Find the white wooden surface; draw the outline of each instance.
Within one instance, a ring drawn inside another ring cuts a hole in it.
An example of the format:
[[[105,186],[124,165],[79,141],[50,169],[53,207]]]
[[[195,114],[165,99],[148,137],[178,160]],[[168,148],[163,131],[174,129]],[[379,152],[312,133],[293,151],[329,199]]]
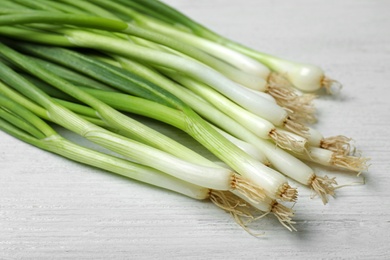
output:
[[[314,63],[322,66],[330,76],[342,81],[344,88],[338,97],[322,97],[317,102],[319,122],[316,126],[326,135],[344,134],[353,137],[363,154],[372,158],[369,172],[365,174],[367,184],[338,189],[338,196],[324,207],[319,200],[310,200],[308,190],[299,188],[300,198],[295,207],[298,232],[291,233],[283,228],[270,216],[254,226],[265,233],[262,237],[256,238],[243,231],[228,215],[207,202],[200,202],[172,193],[154,188],[71,162],[57,156],[41,151],[0,132],[0,259],[258,259],[267,258],[308,259],[389,259],[390,225],[389,167],[390,151],[389,125],[390,69],[390,1],[354,0],[314,0],[278,1],[262,0],[204,0],[192,1],[166,0],[171,4],[222,34],[258,49],[293,59]],[[338,176],[340,184],[359,181],[354,175],[327,171],[318,167],[317,172]]]

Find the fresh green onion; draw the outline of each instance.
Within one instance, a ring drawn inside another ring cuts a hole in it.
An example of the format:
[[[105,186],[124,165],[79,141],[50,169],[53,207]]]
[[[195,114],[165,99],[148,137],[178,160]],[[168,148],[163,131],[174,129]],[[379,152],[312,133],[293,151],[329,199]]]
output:
[[[352,139],[342,135],[332,136],[328,137],[324,137],[319,131],[311,127],[309,127],[309,131],[310,135],[309,134],[308,142],[310,146],[317,147],[330,150],[335,152],[338,153],[346,154],[347,155],[351,153],[354,149],[352,143],[351,145]]]
[[[244,211],[240,209],[248,206],[242,203],[239,198],[236,198],[231,194],[209,189],[186,182],[171,176],[152,168],[141,165],[110,155],[86,148],[69,141],[61,136],[42,120],[28,110],[9,99],[0,95],[0,129],[21,140],[44,150],[52,152],[72,160],[96,167],[122,176],[146,183],[155,186],[173,191],[198,200],[210,199],[216,205],[232,214],[236,219],[244,217],[249,218],[253,218],[249,211]],[[276,216],[280,219],[279,215],[274,211]],[[264,206],[263,211],[268,210]]]
[[[192,198],[201,200],[208,199],[221,208],[231,213],[239,223],[246,229],[245,224],[239,219],[243,217],[253,218],[250,211],[245,209],[249,206],[239,201],[231,194],[202,187],[186,182],[149,167],[133,163],[126,160],[89,149],[78,145],[67,140],[54,131],[53,129],[34,114],[22,106],[11,100],[0,95],[0,128],[12,135],[26,142],[45,150],[55,153],[73,160],[99,168],[133,179],[180,193]],[[257,209],[267,213],[271,212],[277,217],[280,222],[290,230],[295,230],[293,226],[294,222],[291,221],[292,211],[273,200],[268,198],[263,202],[259,201],[251,202]],[[243,194],[234,191],[239,197],[244,198]],[[17,112],[14,115],[4,110],[4,108],[12,112]]]
[[[136,59],[138,59],[156,66],[161,66],[176,70],[189,75],[189,76],[204,82],[214,88],[250,111],[269,121],[277,126],[282,126],[289,123],[291,119],[286,111],[281,107],[259,96],[254,96],[250,90],[240,87],[229,79],[205,65],[174,55],[136,45],[126,40],[74,29],[63,29],[55,31],[62,33],[65,47],[71,45],[81,47],[86,47],[117,54]],[[5,15],[0,21],[0,25],[5,25],[22,23],[51,21],[58,22],[63,22],[83,26],[92,26],[95,28],[104,28],[127,33],[127,24],[119,21],[95,17],[94,19],[89,20],[89,16],[68,15],[64,14],[58,17],[49,13],[47,17],[42,11],[36,15],[24,16],[27,14],[13,15]],[[12,28],[10,33],[6,30],[5,35],[21,38],[34,41],[34,39],[27,37],[19,31],[12,31]],[[51,42],[52,37],[46,37],[36,40],[39,42],[45,42],[51,44],[59,44],[58,40]],[[4,32],[4,27],[0,34]]]
[[[268,85],[265,81],[260,85],[255,86],[250,84],[246,84],[239,80],[237,82],[244,83],[243,85],[262,91],[266,91],[276,98],[281,106],[287,106],[289,110],[294,110],[295,114],[305,112],[300,118],[304,120],[313,121],[312,114],[314,111],[312,103],[313,96],[305,95],[298,95],[287,88],[279,86],[280,81],[275,82],[275,78],[281,78],[275,76],[275,73],[270,73],[269,69],[266,69],[258,64],[254,64],[253,60],[248,60],[248,56],[243,55],[239,52],[215,42],[202,38],[196,36],[185,31],[175,28],[177,24],[174,20],[168,25],[157,20],[134,11],[131,8],[139,9],[139,5],[133,6],[133,3],[119,1],[115,2],[103,0],[94,0],[93,2],[101,5],[107,8],[111,8],[113,11],[121,13],[125,15],[140,27],[147,29],[152,30],[157,34],[162,32],[174,39],[178,39],[190,46],[194,46],[211,55],[231,65],[246,72],[248,78],[252,77],[249,75],[256,75],[259,82],[261,77],[270,82]],[[150,2],[146,1],[145,8],[141,8],[142,12],[146,10],[151,11],[153,16],[156,16],[154,11],[147,8]],[[130,8],[126,8],[127,4]]]
[[[40,148],[83,163],[181,193],[196,199],[207,199],[232,214],[239,224],[249,231],[243,219],[253,221],[271,213],[290,231],[295,230],[292,219],[293,211],[278,201],[296,201],[298,190],[289,185],[288,178],[311,189],[314,197],[319,196],[325,205],[338,187],[335,177],[319,176],[304,161],[360,173],[367,170],[367,159],[356,154],[350,138],[339,135],[326,137],[318,130],[308,124],[317,121],[313,101],[317,96],[311,93],[325,87],[330,92],[337,83],[325,76],[323,70],[317,66],[299,63],[260,52],[221,36],[160,1],[152,0],[87,0],[83,1],[61,0],[56,2],[48,0],[4,0],[0,12],[0,129],[24,141]],[[63,127],[114,153],[109,155],[79,146],[59,135],[47,122]],[[192,144],[182,144],[167,135],[158,127],[151,128],[143,122],[144,117],[159,121],[158,126],[169,125],[204,148],[200,153],[193,150]],[[253,213],[264,213],[255,217]]]
[[[222,95],[210,88],[206,85],[179,74],[173,72],[165,71],[164,73],[166,74],[174,80],[180,83],[184,86],[188,88],[193,92],[199,95],[227,114],[235,120],[261,138],[266,139],[272,139],[276,144],[285,149],[301,152],[304,150],[305,142],[300,142],[287,133],[279,130],[270,122],[244,109]],[[298,127],[293,127],[289,124],[286,124],[285,127],[290,130],[299,134],[303,134]]]
[[[322,148],[316,147],[308,147],[308,153],[304,154],[297,154],[296,156],[302,159],[309,161],[315,162],[322,165],[335,167],[340,169],[344,169],[350,171],[356,172],[360,174],[368,169],[369,165],[367,163],[370,159],[359,155],[349,155],[342,152],[334,151]]]
[[[52,99],[29,82],[22,78],[6,66],[0,64],[2,79],[38,103],[47,110],[47,114],[51,121],[63,126],[68,129],[77,133],[91,141],[120,154],[138,163],[144,164],[165,172],[187,181],[206,187],[219,190],[228,190],[236,188],[239,189],[243,187],[240,184],[248,188],[247,184],[231,171],[217,166],[211,167],[190,163],[156,149],[128,139],[108,131],[85,120],[56,103]],[[7,55],[15,55],[16,53],[0,44],[0,50],[7,50]],[[253,192],[248,194],[255,194],[257,199],[263,195]],[[215,181],[210,183],[210,179]],[[260,188],[255,191],[260,192]],[[245,192],[245,189],[241,189]]]
[[[326,77],[323,70],[317,66],[310,64],[306,64],[292,61],[261,52],[255,50],[233,41],[214,32],[202,25],[191,19],[182,13],[167,5],[160,1],[149,0],[143,1],[144,11],[148,8],[155,12],[145,12],[149,15],[153,15],[153,13],[157,12],[168,18],[176,24],[180,24],[180,29],[175,30],[178,33],[172,33],[177,36],[183,32],[181,28],[185,27],[187,30],[200,37],[219,44],[223,46],[239,52],[259,61],[267,66],[272,70],[284,76],[298,89],[308,92],[313,92],[318,90],[321,88],[326,88],[329,92],[333,86],[340,87],[340,84],[336,81]],[[158,25],[160,25],[158,29],[160,32],[163,22],[159,21]],[[173,29],[176,27],[170,26],[166,26]],[[122,3],[125,1],[119,0],[117,0]],[[140,2],[139,0],[135,0],[136,2]],[[155,16],[154,18],[159,18]]]
[[[252,139],[252,143],[258,145],[271,161],[273,166],[281,172],[305,185],[311,186],[315,194],[319,194],[323,200],[324,203],[327,203],[327,195],[334,195],[334,189],[331,185],[336,184],[334,179],[329,179],[326,177],[320,177],[315,175],[312,169],[289,154],[284,152],[280,149],[276,149],[266,142],[261,142],[257,139]],[[119,93],[114,93],[91,89],[85,89],[83,90],[102,101],[123,111],[134,113],[154,118],[159,119],[180,129],[183,126],[174,122],[180,122],[180,117],[174,117],[176,111],[163,106],[146,100]],[[242,148],[243,142],[222,132],[224,136],[233,141],[237,146],[246,151],[250,149],[249,154],[256,158],[258,157],[259,147],[253,152],[253,148],[247,148],[248,144],[244,144],[245,148]],[[163,113],[161,117],[157,114]],[[69,109],[74,109],[73,106]],[[149,109],[142,109],[146,107]]]
[[[188,133],[201,143],[223,161],[227,163],[231,167],[246,178],[253,180],[258,185],[264,187],[270,197],[283,197],[286,192],[291,195],[287,195],[285,199],[292,195],[289,191],[292,189],[288,186],[286,179],[277,172],[270,169],[248,155],[224,138],[208,125],[187,108],[185,113],[191,116],[186,119],[189,124],[187,127]],[[42,47],[38,48],[34,48],[33,52],[37,53],[41,56],[50,56],[51,59],[59,59],[64,63],[66,59],[71,64],[82,68],[86,68],[87,64],[102,64],[95,60],[93,61],[89,60],[85,57],[78,59],[78,62],[70,62],[69,59],[80,56],[65,50],[51,49],[55,51],[56,55],[50,55],[49,49]],[[105,68],[107,68],[104,72],[100,70],[107,75],[111,71],[118,72],[118,68],[117,68],[104,64]],[[92,71],[98,67],[89,65],[88,69],[91,76],[101,76],[101,73],[95,73]],[[85,62],[83,66],[78,65],[83,61]],[[105,80],[112,77],[109,77],[105,76]],[[122,89],[123,89],[124,85],[121,85]],[[60,56],[61,54],[66,56]],[[111,83],[107,81],[106,83]]]

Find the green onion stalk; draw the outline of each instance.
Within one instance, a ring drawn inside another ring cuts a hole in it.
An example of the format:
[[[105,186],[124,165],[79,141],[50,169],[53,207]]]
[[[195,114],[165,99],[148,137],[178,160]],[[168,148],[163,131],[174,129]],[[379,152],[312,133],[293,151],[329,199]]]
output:
[[[229,212],[237,221],[241,225],[245,228],[243,219],[248,219],[252,221],[254,218],[252,214],[256,210],[240,198],[228,192],[214,190],[196,185],[179,179],[150,167],[131,162],[121,158],[81,146],[68,140],[60,135],[50,126],[40,118],[30,111],[16,102],[0,94],[0,129],[17,138],[25,142],[44,150],[54,153],[72,160],[104,170],[128,178],[179,193],[188,197],[199,200],[210,200],[216,205],[224,210]],[[276,214],[276,209],[283,210],[282,205],[275,203],[274,211],[279,220],[283,217]],[[293,222],[285,219],[281,223],[291,229]],[[264,202],[258,202],[265,208],[270,206]]]
[[[294,190],[289,186],[285,177],[276,171],[272,170],[248,155],[233,144],[227,140],[197,116],[188,106],[184,106],[183,103],[176,100],[172,101],[173,95],[170,95],[172,99],[166,98],[174,105],[180,105],[180,108],[186,116],[188,120],[187,130],[192,133],[191,135],[218,157],[245,178],[253,181],[254,185],[265,186],[264,190],[267,191],[268,195],[274,198],[283,197],[288,200],[295,199],[296,196]],[[41,74],[33,71],[40,67],[33,65],[29,66],[30,73],[37,76]],[[159,91],[151,90],[160,99],[162,95],[160,89]],[[19,66],[26,66],[26,62],[19,62]],[[56,77],[56,84],[61,83],[61,81]],[[11,55],[4,51],[3,56]],[[106,112],[105,110],[101,112],[99,111],[103,116]],[[86,96],[86,92],[82,92],[82,96]],[[46,75],[41,79],[47,80]],[[89,95],[87,99],[92,98]],[[53,78],[52,74],[49,78]],[[73,87],[71,91],[75,91]],[[79,94],[76,98],[80,98]],[[105,119],[109,121],[113,119]],[[168,94],[163,95],[168,97]],[[42,74],[48,74],[46,72]]]
[[[57,33],[42,33],[14,27],[3,26],[0,30],[1,34],[19,39],[54,45],[81,47],[91,48],[116,54],[134,59],[138,59],[156,66],[160,66],[172,69],[188,75],[205,83],[214,88],[250,111],[269,121],[277,126],[288,127],[303,135],[306,133],[306,127],[294,121],[294,117],[288,113],[285,109],[259,95],[253,95],[252,91],[246,88],[241,87],[237,84],[218,72],[203,63],[198,62],[175,55],[137,45],[127,40],[84,30],[72,29],[52,29]],[[69,14],[53,14],[46,12],[37,11],[32,13],[10,14],[6,14],[0,17],[0,25],[9,25],[31,23],[65,23],[73,25],[89,27],[114,31],[132,35],[134,32],[131,24],[119,20],[107,19],[99,17]],[[31,33],[34,37],[30,37]]]
[[[86,120],[70,111],[51,99],[48,95],[5,65],[0,63],[1,71],[2,81],[16,89],[44,108],[50,120],[68,129],[77,133],[91,141],[101,145],[138,163],[146,165],[176,176],[190,182],[193,182],[198,185],[219,190],[229,190],[234,189],[242,191],[254,200],[261,200],[263,197],[263,190],[254,185],[247,182],[240,176],[230,170],[216,165],[208,166],[192,163],[157,149],[127,138],[104,129]],[[34,63],[31,63],[24,57],[1,44],[0,47],[1,53],[13,58],[13,61],[22,61],[23,65],[29,64],[40,72],[41,68]],[[97,101],[93,106],[97,107],[100,115],[101,107],[95,105],[103,102]],[[154,139],[154,134],[149,136]],[[124,119],[121,115],[119,118]],[[211,179],[215,180],[210,183]]]
[[[45,150],[50,151],[73,160],[90,165],[127,177],[177,192],[196,199],[209,199],[219,207],[229,212],[240,225],[249,232],[242,218],[248,219],[251,223],[254,219],[253,214],[259,211],[275,215],[282,225],[291,231],[295,229],[291,218],[294,214],[292,209],[288,208],[274,200],[267,197],[262,201],[250,201],[249,204],[244,201],[246,199],[245,195],[235,190],[231,190],[235,195],[229,192],[211,189],[203,187],[187,182],[166,174],[153,168],[130,162],[127,160],[94,151],[70,142],[59,135],[54,130],[38,117],[35,113],[46,118],[48,113],[42,108],[0,82],[0,129],[26,142]],[[30,112],[26,107],[31,108],[34,113]],[[82,112],[91,109],[87,107]]]
[[[282,130],[276,127],[269,122],[251,113],[232,102],[205,85],[198,87],[199,81],[191,90],[197,94],[200,92],[201,96],[236,120],[261,138],[273,140],[279,146],[285,149],[297,152],[304,152],[306,141],[304,138]],[[126,84],[117,84],[120,79],[118,70],[106,64],[73,52],[60,49],[40,47],[29,48],[25,44],[23,49],[30,52],[34,55],[39,55],[46,59],[50,59],[63,65],[79,71],[122,90],[132,94],[133,92],[125,88]],[[182,87],[172,87],[173,83],[163,84],[168,80],[157,73],[153,73],[151,69],[143,69],[149,71],[148,75],[143,75],[144,78],[153,79],[154,83],[177,96],[195,110],[204,105],[199,106],[196,102],[193,101],[194,96],[190,94],[191,92],[183,92]],[[52,71],[55,69],[57,74],[76,82],[70,78],[82,79],[80,75],[72,75],[66,76],[72,72],[47,61],[35,60]],[[124,58],[115,56],[119,63],[119,66],[135,74],[142,69],[143,65]],[[184,78],[185,76],[173,73],[168,74],[173,75],[176,80]],[[106,86],[98,86],[95,88],[112,90]],[[208,116],[204,114],[210,113],[210,108],[207,108],[206,113],[200,112],[202,116]],[[114,71],[115,73],[108,74],[108,71]],[[99,66],[103,72],[96,67]],[[117,80],[111,80],[109,79],[117,78]],[[94,86],[94,84],[89,84],[89,86]],[[189,85],[194,86],[194,84]]]
[[[268,67],[275,72],[286,77],[294,87],[306,92],[313,92],[317,91],[321,88],[325,88],[329,93],[334,88],[340,88],[341,86],[338,82],[325,76],[324,72],[320,67],[310,64],[301,63],[281,58],[255,50],[222,36],[193,20],[179,11],[160,1],[151,0],[143,1],[136,0],[132,1],[115,0],[128,8],[135,8],[132,4],[126,2],[136,2],[140,5],[142,1],[143,8],[138,10],[147,15],[140,18],[143,24],[147,24],[148,27],[160,32],[162,28],[166,28],[172,32],[171,36],[179,37],[189,32],[199,37],[199,42],[206,40],[219,45],[246,55],[260,62]],[[192,40],[193,43],[198,43],[195,36]],[[158,19],[162,16],[166,17],[163,21]],[[150,20],[147,16],[155,18]],[[153,15],[159,12],[159,16]],[[182,28],[186,28],[185,32]]]
[[[182,88],[176,88],[172,82],[138,63],[131,62],[127,59],[120,59],[122,65],[131,71],[143,77],[149,78],[166,89],[173,92],[191,104],[205,118],[253,146],[263,153],[268,161],[272,161],[271,165],[284,174],[305,185],[309,186],[313,190],[314,194],[319,194],[325,203],[327,203],[327,196],[334,193],[334,181],[324,177],[317,176],[311,168],[291,155],[258,138],[257,136],[252,134],[244,127],[231,118],[225,115],[196,96]],[[185,131],[179,124],[175,124],[175,120],[168,120],[174,111],[166,113],[166,116],[160,118],[153,116],[154,112],[148,114],[147,109],[136,109],[141,107],[142,100],[137,101],[132,97],[119,93],[115,94],[107,93],[104,91],[84,89],[86,91],[105,102],[120,110],[143,115],[165,122]],[[60,50],[58,53],[45,47],[39,51],[40,48],[36,48],[31,52],[35,54],[41,53],[46,58],[55,57],[53,59],[69,66],[73,69],[84,68],[82,71],[95,78],[110,84],[113,84],[106,79],[112,77],[102,77],[93,67],[89,67],[87,63],[80,63],[80,59],[74,59],[81,54],[68,55],[64,56],[59,53],[63,52],[69,54],[69,51]],[[149,110],[163,111],[165,109],[157,104],[149,104]],[[246,114],[240,113],[233,119],[238,119]],[[133,99],[135,103],[140,105],[131,105],[133,101],[129,101]],[[224,111],[231,116],[231,110]],[[84,61],[89,60],[84,57]],[[126,92],[126,88],[121,89]],[[233,140],[231,136],[229,140]],[[240,146],[236,141],[236,145]]]
[[[125,19],[129,20],[140,28],[152,31],[151,35],[162,34],[173,39],[178,39],[187,46],[192,46],[211,56],[216,58],[221,61],[230,68],[235,68],[236,73],[232,74],[227,70],[219,70],[234,81],[243,85],[249,88],[255,89],[257,93],[267,92],[274,97],[279,105],[290,111],[296,120],[307,122],[314,122],[316,119],[314,114],[315,108],[312,101],[316,96],[312,94],[298,94],[289,87],[291,85],[278,74],[274,73],[270,73],[270,69],[257,60],[253,59],[247,55],[226,47],[218,43],[189,33],[190,29],[183,31],[184,26],[177,28],[180,22],[164,20],[152,10],[152,17],[146,15],[148,9],[149,1],[145,1],[140,4],[130,1],[118,1],[94,0],[92,2],[110,10],[118,16],[121,14]],[[164,15],[164,10],[156,10],[160,12]],[[154,39],[148,39],[152,41],[159,42]],[[239,74],[243,74],[244,78],[240,77]],[[169,20],[169,15],[166,16]],[[151,19],[153,17],[158,19]]]

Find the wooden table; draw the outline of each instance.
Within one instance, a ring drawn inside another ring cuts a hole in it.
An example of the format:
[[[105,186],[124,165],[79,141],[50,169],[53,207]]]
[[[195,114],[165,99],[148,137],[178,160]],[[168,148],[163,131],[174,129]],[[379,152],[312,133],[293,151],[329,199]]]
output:
[[[299,200],[295,207],[297,232],[290,232],[284,228],[270,215],[254,225],[264,235],[255,238],[239,227],[230,216],[210,203],[196,201],[176,194],[122,178],[72,162],[30,146],[0,132],[0,259],[266,259],[366,259],[389,259],[390,243],[390,136],[390,76],[390,2],[385,0],[339,1],[302,0],[290,1],[227,0],[197,1],[166,0],[171,4],[219,33],[257,49],[292,59],[320,65],[332,77],[343,83],[343,89],[338,96],[321,96],[316,102],[319,120],[315,127],[328,136],[341,134],[355,138],[357,147],[364,155],[372,158],[369,172],[364,173],[366,184],[345,187],[337,190],[337,197],[324,207],[319,199],[310,199],[310,191],[299,186]],[[317,173],[337,176],[340,185],[362,181],[352,174],[315,167]]]

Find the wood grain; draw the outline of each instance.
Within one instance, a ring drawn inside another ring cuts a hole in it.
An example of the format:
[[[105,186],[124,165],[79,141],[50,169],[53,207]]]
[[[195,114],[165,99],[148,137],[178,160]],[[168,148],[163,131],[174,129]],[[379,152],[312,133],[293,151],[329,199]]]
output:
[[[34,148],[0,132],[0,259],[238,259],[284,258],[293,259],[388,259],[390,250],[390,197],[389,193],[390,125],[389,85],[390,57],[390,5],[389,1],[322,0],[270,1],[245,0],[239,1],[227,0],[165,1],[226,36],[263,51],[322,66],[328,74],[344,84],[339,96],[322,96],[317,102],[319,122],[315,126],[326,135],[342,134],[353,137],[363,154],[372,158],[369,172],[365,174],[366,184],[342,188],[326,207],[317,199],[311,200],[309,191],[299,186],[300,198],[295,207],[298,232],[288,232],[270,216],[252,226],[265,234],[257,239],[240,228],[229,215],[209,203],[192,200],[173,193],[138,183],[78,164]],[[315,167],[318,173],[336,176],[341,184],[359,181],[354,175]]]

